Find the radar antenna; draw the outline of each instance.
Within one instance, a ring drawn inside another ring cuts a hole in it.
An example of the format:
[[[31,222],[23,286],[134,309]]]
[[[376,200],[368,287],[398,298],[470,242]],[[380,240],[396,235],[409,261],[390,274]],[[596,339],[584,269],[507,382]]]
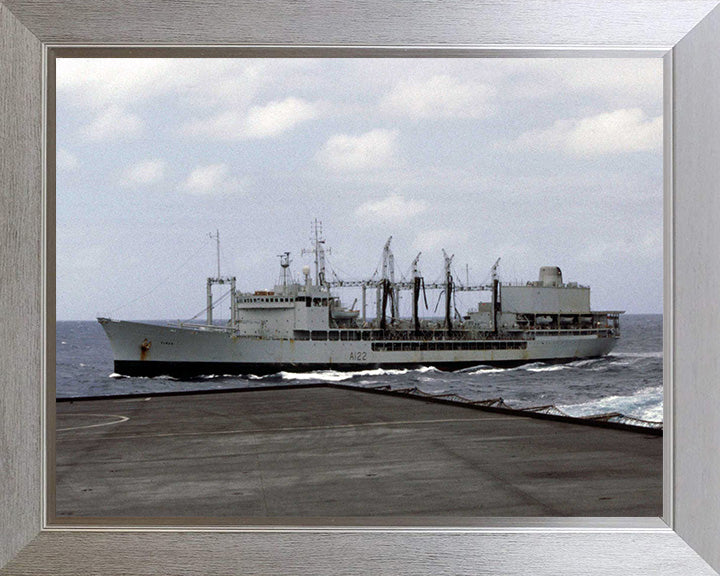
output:
[[[291,252],[287,251],[282,254],[277,256],[280,258],[280,264],[282,268],[282,284],[284,288],[287,287],[287,279],[288,269],[292,261],[290,259],[290,253]]]

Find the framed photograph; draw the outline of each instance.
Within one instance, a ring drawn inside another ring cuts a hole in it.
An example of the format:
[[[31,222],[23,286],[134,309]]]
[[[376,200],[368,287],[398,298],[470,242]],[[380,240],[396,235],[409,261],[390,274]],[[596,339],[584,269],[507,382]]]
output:
[[[354,523],[357,515],[390,525],[428,517],[629,516],[662,515],[662,294],[663,290],[662,67],[661,59],[415,58],[128,58],[69,58],[55,49],[56,188],[47,201],[56,226],[48,231],[55,249],[55,371],[56,419],[53,526],[101,516],[114,525],[127,516],[176,517],[182,522],[263,523],[300,524],[316,516]],[[566,416],[576,422],[628,428],[626,433],[549,423]],[[534,420],[506,418],[515,409]],[[451,449],[440,448],[440,438],[450,438]]]
[[[718,233],[714,224],[716,164],[712,162],[712,128],[720,123],[720,109],[713,97],[720,79],[716,54],[720,17],[714,2],[672,3],[659,7],[630,2],[601,10],[589,5],[573,15],[553,3],[528,9],[518,3],[445,9],[435,5],[403,6],[394,14],[377,5],[359,10],[335,5],[332,11],[309,12],[301,18],[279,5],[240,8],[210,3],[170,13],[168,6],[152,5],[152,18],[133,5],[121,13],[109,4],[102,13],[75,4],[39,13],[31,2],[10,1],[0,4],[0,31],[6,56],[0,63],[4,77],[14,78],[0,88],[5,111],[1,131],[7,153],[0,178],[10,194],[3,198],[3,290],[3,398],[4,434],[0,446],[9,473],[3,472],[1,564],[8,570],[40,573],[147,570],[147,558],[152,556],[156,571],[181,573],[188,564],[206,573],[234,571],[301,573],[338,573],[352,564],[359,572],[404,573],[524,573],[528,556],[538,574],[569,570],[593,572],[611,566],[638,574],[712,573],[720,564],[717,551],[720,481],[720,460],[716,448],[717,415],[707,410],[720,393],[708,384],[717,378],[712,319],[719,313],[712,297],[719,282],[713,255]],[[664,293],[665,463],[663,520],[598,519],[496,520],[481,526],[439,522],[425,526],[338,526],[320,522],[289,528],[227,527],[194,531],[191,526],[159,527],[150,519],[139,519],[121,532],[90,524],[61,530],[48,525],[46,430],[54,424],[44,379],[53,362],[44,321],[54,313],[55,287],[44,283],[47,270],[55,267],[54,248],[39,242],[51,218],[42,195],[56,187],[48,151],[56,149],[55,130],[44,111],[55,109],[55,95],[44,91],[46,75],[54,72],[54,50],[73,48],[97,56],[103,48],[80,45],[198,44],[245,45],[244,56],[266,50],[252,45],[275,43],[276,55],[309,56],[402,56],[409,51],[422,56],[652,56],[664,59],[665,271]],[[346,48],[390,44],[407,48]],[[504,24],[487,24],[494,13]],[[152,23],[173,21],[169,29]],[[354,31],[360,18],[364,32]],[[507,10],[516,16],[507,24]]]

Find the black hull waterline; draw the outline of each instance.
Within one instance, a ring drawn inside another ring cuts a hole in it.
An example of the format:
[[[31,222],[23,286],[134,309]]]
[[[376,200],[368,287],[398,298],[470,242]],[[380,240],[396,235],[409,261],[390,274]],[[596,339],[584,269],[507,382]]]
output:
[[[140,361],[114,360],[114,369],[117,374],[132,377],[151,377],[168,376],[180,379],[214,375],[221,376],[253,375],[258,376],[272,375],[281,372],[303,373],[326,370],[349,372],[377,369],[416,369],[429,366],[430,364],[410,363],[339,364],[281,364],[259,363],[211,362]],[[536,360],[479,361],[437,362],[430,365],[439,370],[450,372],[480,366],[511,368],[538,361]],[[541,360],[546,364],[560,364],[578,360],[576,357]]]

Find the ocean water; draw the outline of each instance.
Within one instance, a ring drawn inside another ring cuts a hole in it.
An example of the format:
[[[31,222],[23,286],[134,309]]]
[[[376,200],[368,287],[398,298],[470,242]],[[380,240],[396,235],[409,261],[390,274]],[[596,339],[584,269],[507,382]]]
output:
[[[167,377],[145,378],[121,377],[114,373],[111,349],[102,329],[97,322],[62,321],[56,324],[56,394],[58,398],[178,391],[253,387],[296,383],[333,382],[366,387],[389,386],[395,389],[416,387],[424,392],[434,394],[454,393],[472,400],[501,398],[514,409],[553,404],[567,414],[578,416],[614,412],[650,421],[662,422],[662,362],[662,315],[623,315],[621,319],[621,337],[614,351],[607,357],[561,364],[533,363],[514,368],[501,369],[482,365],[456,372],[442,372],[430,366],[413,370],[366,370],[354,372],[322,371],[295,374],[283,372],[267,376],[213,376],[182,380]]]

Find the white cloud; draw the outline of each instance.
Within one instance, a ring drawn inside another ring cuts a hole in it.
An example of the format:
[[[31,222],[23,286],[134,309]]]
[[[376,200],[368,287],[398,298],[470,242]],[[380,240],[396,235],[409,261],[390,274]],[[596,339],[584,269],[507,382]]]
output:
[[[129,58],[109,59],[90,59],[60,58],[57,62],[57,88],[59,95],[72,104],[100,108],[110,105],[125,106],[175,91],[202,96],[196,101],[237,101],[244,93],[254,91],[257,84],[258,74],[257,65],[226,59],[210,59],[201,61],[180,59]]]
[[[415,216],[427,210],[428,206],[427,202],[420,200],[405,199],[402,195],[392,195],[379,201],[373,201],[364,203],[355,210],[355,214],[360,218],[375,221],[392,222],[400,225]]]
[[[454,228],[439,228],[435,229],[423,231],[418,234],[413,242],[413,248],[418,251],[428,252],[437,251],[443,248],[447,250],[452,254],[453,249],[467,240],[468,235],[467,231]]]
[[[101,112],[91,123],[80,128],[79,133],[88,140],[95,142],[111,139],[128,138],[136,137],[142,133],[143,129],[143,123],[139,117],[119,107],[113,106]]]
[[[610,95],[620,94],[634,98],[649,97],[661,101],[663,85],[662,64],[661,59],[595,59],[589,62],[585,60],[579,60],[575,66],[566,65],[566,72],[564,76],[564,82],[570,89],[598,92]]]
[[[628,254],[633,254],[633,262],[654,261],[662,260],[663,248],[663,241],[662,230],[658,228],[650,231],[637,230],[632,232],[625,232],[624,237],[604,239],[585,246],[577,255],[578,261],[594,264],[606,262],[618,262],[626,258]]]
[[[375,129],[358,136],[339,134],[330,137],[322,148],[316,155],[316,160],[325,167],[336,171],[356,171],[369,170],[389,166],[395,159],[395,152],[397,136],[397,131],[382,129]]]
[[[241,135],[244,130],[244,125],[245,117],[243,113],[235,110],[229,110],[217,114],[212,117],[202,120],[196,119],[187,123],[180,128],[180,132],[186,135],[208,137],[221,140],[231,140],[240,139]]]
[[[306,81],[315,86],[317,81],[307,76],[320,62],[312,59],[212,58],[59,58],[56,63],[57,77],[56,85],[59,98],[69,105],[98,108],[109,105],[134,106],[162,95],[172,94],[173,106],[186,104],[203,108],[234,105],[247,106],[260,91],[269,88],[277,95],[285,93],[289,86],[307,86]]]
[[[70,59],[59,58],[56,65],[57,71],[56,87],[60,95],[68,94],[71,98],[71,103],[94,107],[123,104],[132,99],[154,95],[163,90],[163,86],[177,81],[168,71],[169,60],[147,59]]]
[[[71,171],[76,170],[79,164],[76,156],[67,150],[63,148],[58,148],[56,151],[56,169],[58,170]]]
[[[281,134],[294,128],[300,124],[317,116],[319,105],[307,102],[298,98],[290,97],[280,101],[274,101],[262,106],[253,106],[246,112],[242,110],[227,110],[206,119],[196,119],[186,124],[181,128],[181,132],[190,135],[208,137],[223,140],[236,140],[273,137]]]
[[[663,117],[650,118],[639,108],[617,110],[579,119],[565,119],[556,121],[551,128],[526,132],[511,143],[510,148],[529,149],[540,151],[558,149],[575,156],[586,156],[643,151],[658,151],[662,149]]]
[[[565,102],[572,104],[591,99],[599,98],[615,107],[635,106],[639,105],[650,106],[662,103],[662,59],[628,59],[600,58],[566,59],[549,58],[545,59],[494,59],[483,61],[481,74],[483,81],[494,86],[498,94],[502,94],[502,104],[512,101],[536,101],[556,96],[558,108]]]
[[[424,118],[463,117],[468,118],[480,118],[489,115],[492,111],[490,100],[494,92],[492,88],[479,82],[463,82],[447,75],[435,75],[426,79],[413,79],[399,81],[381,101],[380,106],[384,112],[408,116],[415,119]]]
[[[196,167],[190,174],[182,186],[182,189],[189,193],[199,195],[215,195],[236,193],[242,191],[244,185],[239,179],[232,176],[227,165],[220,163]]]
[[[165,162],[161,160],[156,159],[139,162],[131,166],[124,172],[123,176],[124,184],[138,184],[142,185],[155,183],[160,181],[164,178]]]
[[[254,106],[248,112],[246,122],[247,136],[260,138],[277,135],[293,128],[299,124],[317,116],[318,106],[290,96],[284,100],[271,102],[264,107]]]

